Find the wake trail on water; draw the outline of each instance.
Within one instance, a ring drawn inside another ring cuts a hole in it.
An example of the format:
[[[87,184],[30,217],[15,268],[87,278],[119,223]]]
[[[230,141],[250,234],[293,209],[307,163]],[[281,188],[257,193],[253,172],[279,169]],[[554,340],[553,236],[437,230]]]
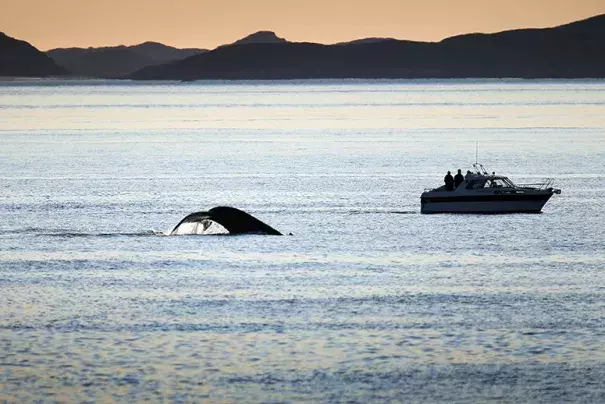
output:
[[[394,214],[407,215],[420,214],[420,212],[418,211],[406,210],[401,211],[385,210],[354,210],[349,213],[357,215],[362,214]]]
[[[11,235],[24,235],[29,234],[33,236],[46,237],[64,237],[68,238],[85,237],[136,237],[147,236],[166,235],[165,233],[151,229],[151,230],[135,232],[82,232],[69,229],[46,229],[29,227],[31,228],[16,229],[0,230],[0,235],[10,236]]]
[[[8,237],[18,235],[30,235],[38,237],[90,238],[97,237],[134,237],[198,235],[225,235],[230,233],[225,228],[214,222],[208,223],[204,222],[187,223],[181,226],[175,231],[161,231],[153,229],[129,232],[84,232],[71,229],[49,229],[34,227],[30,227],[18,229],[6,229],[0,230],[0,236]],[[420,211],[410,210],[400,210],[360,209],[362,210],[336,211],[339,213],[347,213],[352,215],[383,214],[412,215],[420,214]],[[318,213],[316,210],[312,213]],[[325,211],[320,213],[326,213]]]
[[[175,236],[198,235],[211,236],[230,235],[225,231],[213,231],[199,230],[196,226],[192,229],[187,229],[172,233],[170,230],[163,231],[152,229],[144,231],[132,232],[82,232],[64,229],[48,229],[32,228],[18,229],[0,230],[0,237],[7,237],[21,235],[30,235],[36,237],[76,238],[93,238],[98,237],[103,238],[126,237],[145,237],[168,236]]]

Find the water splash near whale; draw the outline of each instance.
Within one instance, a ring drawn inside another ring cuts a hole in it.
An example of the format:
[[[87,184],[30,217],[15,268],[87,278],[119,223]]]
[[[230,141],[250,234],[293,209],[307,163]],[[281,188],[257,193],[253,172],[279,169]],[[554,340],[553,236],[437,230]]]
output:
[[[185,222],[181,224],[171,231],[166,234],[170,235],[220,235],[231,234],[225,227],[214,221],[208,219],[204,219],[200,221]]]

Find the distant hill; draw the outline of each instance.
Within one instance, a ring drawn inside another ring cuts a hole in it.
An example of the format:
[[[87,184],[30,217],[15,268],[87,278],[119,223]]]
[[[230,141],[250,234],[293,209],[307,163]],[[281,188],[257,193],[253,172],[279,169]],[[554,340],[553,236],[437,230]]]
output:
[[[373,37],[371,38],[363,38],[345,42],[341,42],[334,44],[337,45],[345,45],[356,44],[375,43],[387,41],[392,41],[396,39],[392,38],[387,38]]]
[[[148,66],[170,62],[205,52],[205,49],[180,49],[154,42],[146,42],[138,45],[91,48],[59,48],[50,50],[46,52],[57,64],[63,66],[74,74],[82,76],[112,78],[124,76],[142,68]]]
[[[0,76],[46,77],[49,76],[68,74],[66,70],[58,65],[49,57],[27,42],[10,37],[0,31]]]
[[[234,42],[230,45],[238,45],[254,43],[283,43],[288,42],[286,39],[278,37],[274,32],[270,31],[259,31]]]
[[[468,34],[445,39],[440,42],[417,42],[388,39],[365,39],[333,45],[279,41],[262,42],[245,40],[176,62],[144,68],[126,77],[136,79],[173,79],[178,80],[213,79],[276,79],[321,78],[484,78],[492,77],[555,78],[605,77],[605,14],[584,20],[552,28],[514,30],[491,34]]]

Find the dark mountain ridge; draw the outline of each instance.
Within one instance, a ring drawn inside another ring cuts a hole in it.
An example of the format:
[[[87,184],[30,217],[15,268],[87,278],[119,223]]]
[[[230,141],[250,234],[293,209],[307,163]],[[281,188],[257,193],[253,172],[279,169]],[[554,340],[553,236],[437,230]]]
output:
[[[68,74],[64,68],[59,66],[49,57],[27,42],[10,37],[0,31],[0,76],[43,77]]]
[[[274,32],[270,31],[258,31],[232,43],[231,45],[238,45],[254,43],[280,43],[289,42],[285,39],[277,36]]]
[[[46,52],[58,64],[63,66],[74,74],[82,76],[113,78],[124,76],[144,67],[178,60],[207,51],[193,48],[180,49],[155,42],[146,42],[141,44],[130,46],[116,46],[93,48],[59,48],[50,50]]]
[[[136,79],[175,79],[184,80],[207,79],[282,79],[315,78],[474,78],[501,77],[554,78],[605,77],[605,14],[552,28],[512,30],[491,34],[468,34],[447,38],[439,42],[419,42],[390,39],[362,40],[332,45],[325,45],[313,43],[273,42],[239,42],[168,64],[146,67],[126,77]]]

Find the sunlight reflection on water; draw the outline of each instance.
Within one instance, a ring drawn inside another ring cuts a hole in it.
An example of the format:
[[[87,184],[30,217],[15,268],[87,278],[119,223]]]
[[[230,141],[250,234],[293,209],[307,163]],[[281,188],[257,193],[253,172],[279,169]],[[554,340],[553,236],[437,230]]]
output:
[[[604,400],[605,294],[602,175],[605,170],[605,84],[600,81],[363,81],[215,82],[154,84],[78,82],[0,83],[0,190],[0,400],[15,401],[409,401],[567,401],[600,402]],[[541,215],[419,215],[419,196],[424,188],[440,184],[445,170],[467,167],[474,158],[476,141],[480,141],[480,160],[519,183],[553,176],[563,192],[550,200]],[[187,235],[166,237],[184,215],[222,205],[238,206],[292,237]]]

